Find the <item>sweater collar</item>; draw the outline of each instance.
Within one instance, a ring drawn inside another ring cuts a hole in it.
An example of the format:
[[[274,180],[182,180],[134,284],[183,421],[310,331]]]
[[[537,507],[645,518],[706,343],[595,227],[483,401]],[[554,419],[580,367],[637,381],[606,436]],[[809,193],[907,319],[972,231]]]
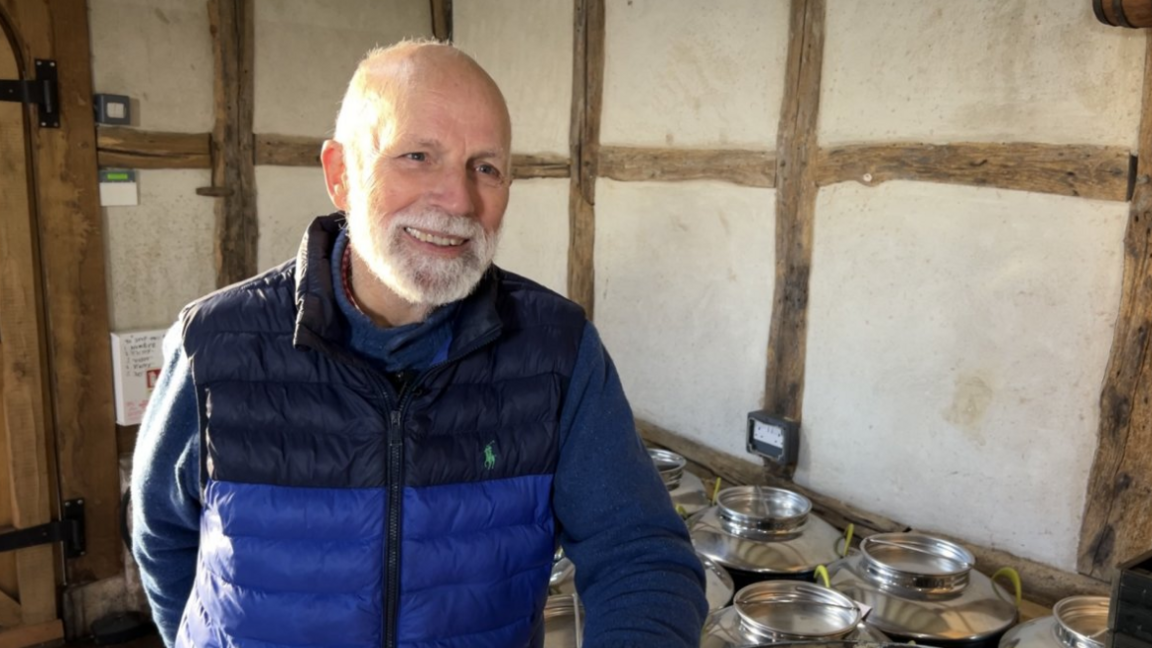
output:
[[[343,211],[315,218],[306,231],[297,255],[295,296],[297,315],[294,343],[297,347],[314,348],[330,352],[343,352],[349,325],[337,302],[335,293],[340,277],[333,275],[332,255],[335,249],[337,239],[346,222]],[[448,356],[451,360],[469,350],[482,339],[500,332],[502,323],[497,307],[499,278],[503,271],[493,265],[484,274],[471,294],[460,302],[452,328],[452,341]]]

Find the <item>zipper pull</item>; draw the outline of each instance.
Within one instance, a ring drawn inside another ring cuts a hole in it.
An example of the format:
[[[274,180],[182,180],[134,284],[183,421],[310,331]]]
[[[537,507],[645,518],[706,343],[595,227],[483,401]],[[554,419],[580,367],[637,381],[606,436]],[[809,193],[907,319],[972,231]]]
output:
[[[401,413],[399,409],[390,411],[390,428],[387,436],[389,447],[402,446],[404,442],[403,438],[404,436],[401,424]]]

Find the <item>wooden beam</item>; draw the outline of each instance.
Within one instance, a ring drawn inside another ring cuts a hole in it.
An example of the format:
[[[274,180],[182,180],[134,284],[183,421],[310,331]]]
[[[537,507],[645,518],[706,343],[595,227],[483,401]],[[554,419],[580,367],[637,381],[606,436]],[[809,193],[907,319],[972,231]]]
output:
[[[64,637],[63,623],[59,619],[46,622],[21,626],[16,628],[0,630],[0,648],[26,648],[61,641]]]
[[[453,38],[453,7],[452,0],[430,0],[432,20],[432,31],[436,40],[443,42],[452,42]]]
[[[845,528],[848,523],[852,523],[857,529],[856,534],[861,538],[880,533],[896,533],[910,530],[906,524],[892,520],[885,516],[867,511],[838,499],[827,496],[796,483],[785,480],[766,471],[764,480],[767,484],[791,490],[805,496],[812,501],[814,510],[840,528]]]
[[[61,500],[84,499],[86,514],[86,554],[66,563],[70,582],[105,579],[119,575],[123,571],[122,548],[118,524],[119,482],[114,423],[111,357],[102,217],[99,203],[88,12],[86,0],[66,0],[51,3],[53,52],[59,68],[59,95],[63,126],[58,130],[40,129],[37,134],[39,210],[49,342],[56,456]]]
[[[977,569],[989,576],[1002,566],[1011,566],[1021,574],[1025,596],[1031,601],[1050,606],[1060,599],[1075,594],[1107,595],[1108,583],[1065,571],[999,550],[986,547],[929,529],[919,529],[846,503],[795,483],[787,482],[769,474],[756,464],[715,450],[698,442],[637,418],[637,429],[646,442],[664,447],[684,456],[692,464],[702,466],[710,475],[720,476],[727,485],[755,484],[779,486],[801,494],[811,500],[816,514],[842,530],[850,522],[855,525],[855,537],[867,537],[874,534],[915,530],[957,542],[971,550],[977,559]],[[1039,612],[1035,606],[1030,606],[1031,614]]]
[[[1117,564],[1152,548],[1152,516],[1148,515],[1152,491],[1152,373],[1149,350],[1152,339],[1152,39],[1146,48],[1141,119],[1138,141],[1139,160],[1136,183],[1124,243],[1124,265],[1121,302],[1101,396],[1098,445],[1090,474],[1079,546],[1078,568],[1082,573],[1109,580]]]
[[[873,186],[890,180],[910,180],[988,187],[1106,200],[1123,201],[1127,199],[1129,164],[1129,153],[1126,148],[1082,145],[1058,145],[1023,143],[957,143],[940,145],[924,144],[886,144],[843,146],[820,150],[817,157],[816,182],[820,187],[850,180]]]
[[[130,128],[114,127],[98,127],[97,132],[97,160],[100,167],[119,167],[143,169],[211,168],[211,135],[206,133],[176,133],[145,131]]]
[[[514,154],[512,159],[513,177],[517,179],[548,178],[568,178],[570,171],[570,162],[565,156]]]
[[[843,528],[851,521],[859,530],[859,536],[864,537],[879,532],[907,531],[907,526],[816,493],[796,484],[782,480],[765,472],[763,465],[723,453],[646,421],[635,419],[638,432],[645,441],[667,448],[708,469],[711,475],[720,477],[726,485],[772,485],[790,489],[809,498],[817,512],[839,528]]]
[[[804,382],[809,276],[811,266],[817,185],[814,165],[817,154],[816,134],[825,30],[825,0],[791,0],[790,23],[785,91],[778,133],[776,186],[776,276],[769,339],[764,406],[769,412],[801,421]],[[785,470],[784,475],[790,477],[791,470]]]
[[[119,456],[132,456],[134,452],[139,430],[139,425],[134,425],[126,426],[116,425],[116,433],[117,451]]]
[[[914,530],[934,536],[953,541],[969,549],[975,557],[977,570],[990,576],[1001,567],[1012,567],[1018,572],[1022,580],[1025,596],[1035,602],[1050,606],[1066,596],[1082,595],[1109,596],[1111,587],[1109,583],[1075,573],[1065,571],[997,549],[982,546],[951,535],[930,529],[917,528]]]
[[[252,276],[256,273],[258,229],[255,202],[253,111],[254,0],[208,0],[210,27],[214,42],[215,78],[215,125],[212,137],[213,187],[231,190],[227,195],[216,198],[215,260],[218,286],[222,287]]]
[[[325,138],[269,134],[255,135],[255,164],[262,165],[320,167],[320,152]]]
[[[21,607],[19,603],[11,597],[0,591],[0,627],[13,627],[22,623],[22,616]]]
[[[725,483],[732,485],[763,484],[763,467],[758,463],[740,459],[716,450],[645,420],[635,418],[635,424],[638,432],[645,441],[664,447],[708,468],[712,474],[722,478]]]
[[[772,153],[760,151],[740,150],[702,150],[623,147],[602,147],[600,151],[599,176],[621,181],[658,181],[719,180],[743,186],[771,188],[775,186],[776,162]]]
[[[320,167],[319,155],[324,139],[315,137],[268,134],[256,134],[255,139],[255,164],[262,165]],[[514,178],[567,178],[569,173],[569,160],[562,156],[550,156],[514,154],[512,160]]]
[[[885,143],[820,149],[817,154],[816,182],[819,187],[852,180],[871,186],[893,180],[910,180],[974,186],[982,186],[1095,199],[1124,201],[1128,186],[1129,153],[1126,148],[1077,145],[959,143],[943,145]],[[719,180],[742,186],[774,188],[777,162],[772,152],[718,149],[706,150],[609,146],[600,148],[596,175],[622,181],[658,181]],[[168,168],[211,168],[211,134],[159,132],[117,127],[101,127],[96,130],[99,166],[157,169]],[[319,153],[324,138],[271,134],[255,134],[255,165],[320,166]],[[516,178],[568,178],[570,162],[562,156],[513,155],[513,171]]]
[[[605,0],[574,0],[574,41],[572,106],[570,128],[570,156],[572,163],[570,178],[570,223],[567,296],[583,307],[590,321],[594,316],[595,184],[597,173],[600,122],[603,86],[605,22]]]

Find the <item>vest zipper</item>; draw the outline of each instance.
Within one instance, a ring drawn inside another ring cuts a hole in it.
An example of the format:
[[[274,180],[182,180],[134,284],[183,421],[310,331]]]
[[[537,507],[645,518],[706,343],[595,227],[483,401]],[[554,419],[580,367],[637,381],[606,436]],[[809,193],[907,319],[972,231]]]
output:
[[[402,491],[403,436],[401,425],[401,409],[395,409],[391,413],[388,435],[388,523],[386,543],[386,569],[387,579],[385,590],[386,619],[385,624],[385,648],[396,648],[396,627],[399,605],[399,552]]]
[[[403,477],[402,472],[404,439],[401,425],[405,411],[416,389],[427,379],[454,360],[470,354],[498,338],[499,330],[484,336],[442,363],[426,369],[413,380],[404,384],[397,399],[398,407],[390,412],[390,424],[388,434],[388,460],[389,464],[388,487],[388,497],[389,505],[385,563],[387,571],[385,587],[385,635],[384,648],[397,648],[396,627],[399,610],[400,577],[399,570],[399,551]]]

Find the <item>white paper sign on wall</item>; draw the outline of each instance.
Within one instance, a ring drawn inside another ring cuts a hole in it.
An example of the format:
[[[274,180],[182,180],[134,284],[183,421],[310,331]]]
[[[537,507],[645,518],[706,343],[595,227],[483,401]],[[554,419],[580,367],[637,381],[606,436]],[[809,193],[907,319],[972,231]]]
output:
[[[139,424],[160,373],[162,362],[162,342],[166,330],[158,330],[116,333],[111,333],[112,359],[113,363],[116,421],[118,425],[134,425]]]

